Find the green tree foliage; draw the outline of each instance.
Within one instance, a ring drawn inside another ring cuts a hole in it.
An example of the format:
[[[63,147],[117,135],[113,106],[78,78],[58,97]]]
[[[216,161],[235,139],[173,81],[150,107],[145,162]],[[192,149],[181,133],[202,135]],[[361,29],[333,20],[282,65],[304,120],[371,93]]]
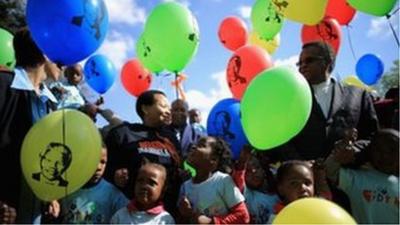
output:
[[[390,88],[397,87],[399,86],[399,60],[395,60],[393,63],[393,64],[389,71],[386,72],[382,77],[376,87],[380,95],[380,96],[384,96],[385,94]]]
[[[26,0],[0,0],[0,27],[5,29],[11,32],[11,33],[15,33],[19,28],[26,26],[25,15]]]

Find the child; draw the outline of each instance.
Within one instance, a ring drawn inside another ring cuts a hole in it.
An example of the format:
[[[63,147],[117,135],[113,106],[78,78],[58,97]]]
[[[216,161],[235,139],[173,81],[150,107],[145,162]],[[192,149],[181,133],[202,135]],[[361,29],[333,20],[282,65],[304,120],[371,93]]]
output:
[[[181,186],[179,208],[182,219],[193,223],[204,224],[214,223],[217,224],[240,224],[249,223],[249,216],[248,211],[244,202],[244,198],[229,175],[219,171],[225,171],[229,169],[230,155],[230,151],[228,146],[222,139],[211,137],[202,137],[188,154],[187,162],[193,166],[196,170],[196,176],[186,182]]]
[[[370,165],[363,168],[355,169],[347,169],[340,166],[348,163],[348,159],[352,159],[355,152],[351,150],[353,149],[350,142],[348,146],[335,146],[334,150],[326,161],[329,178],[334,182],[349,196],[354,218],[359,223],[369,223],[378,224],[399,223],[399,132],[393,129],[381,129],[373,137],[370,144],[366,149],[367,159]]]
[[[292,202],[302,198],[309,197],[319,196],[329,200],[331,200],[331,194],[322,165],[318,162],[303,161],[295,160],[291,160],[283,163],[278,169],[276,177],[277,181],[277,189],[281,202],[278,202],[274,207],[274,215],[270,217],[270,221],[274,221],[275,215],[279,213],[284,207]]]
[[[163,204],[161,200],[166,186],[167,173],[165,167],[160,164],[146,162],[139,170],[136,181],[134,191],[134,199],[130,202],[128,206],[121,209],[111,218],[111,223],[116,224],[175,224],[173,217],[168,212],[164,210]]]
[[[105,147],[102,148],[101,159],[95,173],[84,187],[70,195],[60,200],[60,212],[58,217],[56,212],[51,214],[58,219],[54,222],[65,224],[72,223],[86,224],[85,223],[95,224],[110,223],[111,216],[120,209],[128,204],[128,199],[115,187],[103,179],[102,178],[107,162],[107,152]],[[53,202],[49,210],[55,210],[57,202]]]
[[[279,200],[278,196],[274,194],[266,194],[262,192],[265,190],[266,177],[266,173],[262,167],[260,162],[254,153],[253,155],[250,147],[246,146],[246,147],[242,149],[239,159],[232,176],[240,190],[244,195],[247,207],[249,211],[250,215],[250,223],[255,224],[266,224],[269,220],[270,215],[273,213],[273,207]]]

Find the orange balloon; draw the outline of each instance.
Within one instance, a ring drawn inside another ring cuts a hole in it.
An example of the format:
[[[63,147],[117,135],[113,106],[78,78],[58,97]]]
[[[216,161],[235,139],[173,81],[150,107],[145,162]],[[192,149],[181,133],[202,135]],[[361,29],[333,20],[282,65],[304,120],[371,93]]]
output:
[[[121,81],[126,91],[132,95],[137,97],[143,92],[149,89],[150,86],[152,81],[151,73],[145,68],[143,66],[138,59],[133,59],[126,62],[121,71]]]
[[[235,51],[234,55],[230,59],[227,68],[226,72],[228,85],[234,97],[239,100],[241,99],[247,87],[250,83],[253,78],[261,72],[273,66],[272,60],[270,56],[266,51],[261,48],[257,46],[251,45],[247,45],[242,47]]]
[[[331,45],[335,51],[336,55],[337,54],[340,46],[342,33],[341,35],[341,28],[339,24],[336,19],[332,18],[327,18],[326,16],[319,24],[311,26],[305,25],[303,25],[301,32],[301,36],[302,42],[303,44],[316,41],[322,41],[327,43]]]
[[[247,31],[246,25],[241,19],[237,17],[232,16],[224,19],[220,24],[218,33],[219,39],[224,46],[230,50],[234,51],[240,47],[244,46],[246,44],[248,32]]]

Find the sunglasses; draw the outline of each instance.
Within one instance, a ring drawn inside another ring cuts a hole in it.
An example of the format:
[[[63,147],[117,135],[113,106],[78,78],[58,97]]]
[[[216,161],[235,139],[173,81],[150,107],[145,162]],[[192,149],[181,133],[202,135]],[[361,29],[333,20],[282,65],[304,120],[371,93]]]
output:
[[[306,65],[319,61],[325,59],[322,57],[310,57],[306,58],[303,60],[297,62],[296,65],[298,67],[299,67],[304,64]]]

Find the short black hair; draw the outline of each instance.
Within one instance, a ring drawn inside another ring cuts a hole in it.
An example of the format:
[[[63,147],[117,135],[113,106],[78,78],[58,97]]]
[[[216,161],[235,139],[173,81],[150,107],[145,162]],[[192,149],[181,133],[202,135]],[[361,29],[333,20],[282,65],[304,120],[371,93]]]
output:
[[[323,59],[326,64],[330,64],[328,68],[328,72],[331,73],[333,70],[335,65],[336,55],[331,45],[328,43],[321,41],[317,41],[313,42],[305,43],[302,47],[302,49],[313,47],[319,49],[319,53],[320,52]]]
[[[297,160],[290,160],[285,162],[278,168],[277,172],[276,177],[277,184],[281,184],[286,178],[287,176],[290,172],[293,167],[298,166],[302,166],[310,170],[311,174],[313,174],[313,171],[309,164],[305,161]]]
[[[15,53],[16,65],[24,68],[31,67],[36,67],[46,62],[46,58],[42,52],[38,47],[32,38],[30,31],[26,28],[21,28],[23,29],[18,30],[14,36],[13,45]]]
[[[142,106],[150,106],[154,104],[155,102],[154,96],[157,94],[158,94],[162,95],[166,97],[165,93],[161,91],[157,90],[149,90],[144,92],[138,97],[138,98],[136,102],[136,111],[140,118],[143,120],[144,113],[142,109]]]
[[[175,100],[171,103],[171,106],[176,105],[174,104],[182,103],[182,104],[187,112],[189,110],[189,106],[188,102],[182,99],[177,99]]]
[[[209,136],[207,137],[202,137],[198,140],[197,145],[200,146],[210,146],[211,150],[211,154],[213,158],[214,157],[218,160],[218,164],[216,170],[221,172],[230,174],[232,171],[232,155],[231,150],[229,146],[222,138],[218,137]]]

